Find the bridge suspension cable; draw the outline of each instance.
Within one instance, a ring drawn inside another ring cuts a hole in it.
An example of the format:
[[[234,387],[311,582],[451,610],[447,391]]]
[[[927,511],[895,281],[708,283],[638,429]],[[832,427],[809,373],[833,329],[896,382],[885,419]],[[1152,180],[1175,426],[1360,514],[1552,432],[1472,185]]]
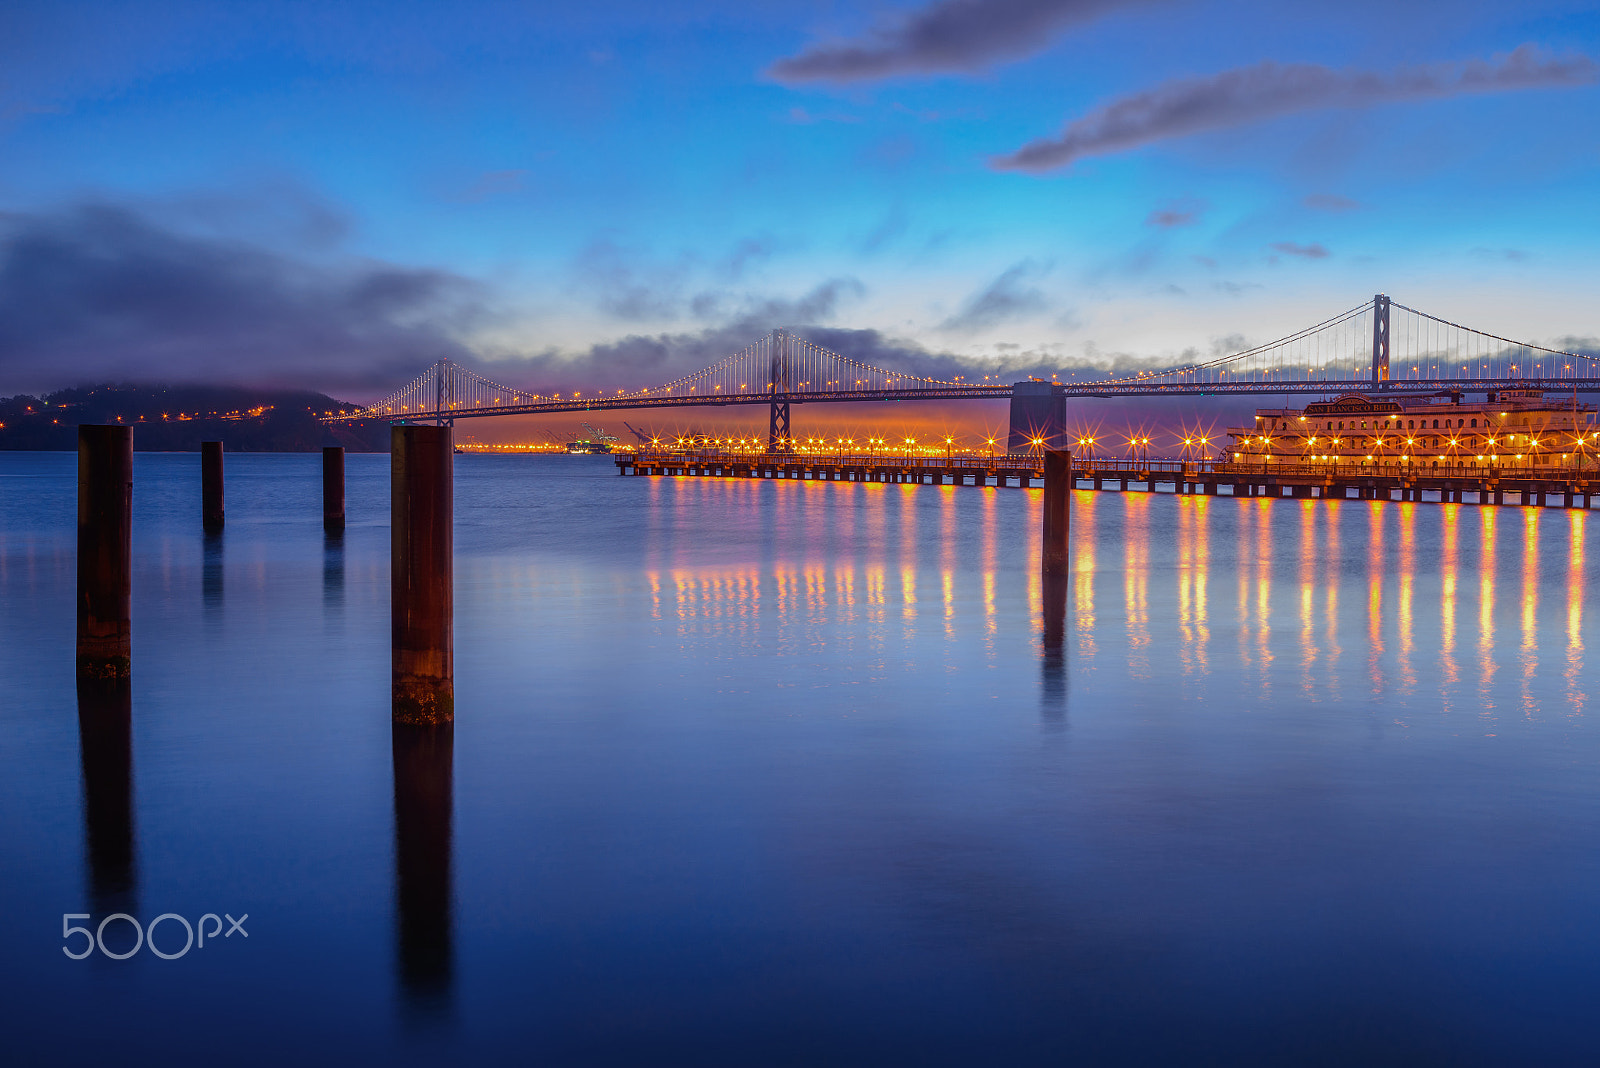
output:
[[[699,371],[664,384],[636,391],[619,391],[606,397],[630,398],[759,396],[765,394],[868,392],[935,386],[954,386],[958,383],[879,368],[824,348],[798,335],[778,330]]]
[[[1082,394],[1232,391],[1248,393],[1310,392],[1391,388],[1481,389],[1566,387],[1600,390],[1600,357],[1511,340],[1422,312],[1381,295],[1321,322],[1273,341],[1212,359],[1165,369],[1052,384],[1064,392]],[[695,372],[649,388],[544,393],[505,386],[445,358],[437,361],[415,379],[372,406],[328,416],[333,419],[451,419],[455,416],[729,404],[771,404],[770,443],[788,437],[788,405],[799,401],[988,398],[1010,397],[1011,386],[1001,382],[940,379],[883,368],[834,352],[786,330],[777,330]]]
[[[1390,327],[1396,355],[1391,356],[1391,380],[1434,382],[1446,385],[1453,380],[1583,380],[1600,376],[1600,358],[1517,341],[1462,325],[1394,302],[1391,307],[1405,314],[1401,322]]]
[[[1424,313],[1381,296],[1291,335],[1208,361],[1102,380],[1101,385],[1144,388],[1265,385],[1326,382],[1331,388],[1380,388],[1400,382],[1449,388],[1452,383],[1569,380],[1590,380],[1600,377],[1600,358],[1516,341]]]
[[[354,417],[379,417],[412,416],[421,418],[446,417],[453,411],[519,406],[559,399],[555,396],[517,389],[496,383],[449,359],[440,359],[416,378],[382,400],[355,413]]]

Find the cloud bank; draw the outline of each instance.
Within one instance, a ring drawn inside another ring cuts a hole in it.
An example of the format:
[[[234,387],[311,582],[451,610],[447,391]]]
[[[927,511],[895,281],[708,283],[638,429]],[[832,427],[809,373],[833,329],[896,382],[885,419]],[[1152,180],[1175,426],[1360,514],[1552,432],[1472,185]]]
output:
[[[1280,64],[1270,61],[1201,78],[1179,79],[1112,101],[1069,123],[1058,136],[1036,140],[990,162],[998,170],[1041,172],[1062,168],[1084,157],[1112,154],[1155,142],[1311,110],[1531,89],[1572,87],[1600,80],[1600,65],[1588,56],[1553,57],[1526,43],[1510,53],[1483,60],[1400,69],[1390,72],[1339,70],[1312,64]]]
[[[361,391],[406,380],[433,360],[467,355],[456,335],[480,313],[478,285],[449,272],[362,261],[332,265],[207,231],[170,226],[127,206],[91,202],[52,213],[0,216],[0,376],[12,389],[50,387],[102,380],[238,383]]]
[[[781,325],[835,352],[888,369],[937,378],[1019,380],[1029,376],[1089,379],[1187,362],[1201,354],[1133,355],[1083,346],[992,344],[961,353],[932,349],[873,330],[833,326],[840,304],[862,294],[862,283],[850,277],[824,279],[792,296],[721,290],[674,298],[673,316],[692,315],[695,324],[679,330],[633,334],[574,349],[529,350],[518,345],[523,325],[505,299],[477,281],[442,270],[394,265],[339,253],[343,218],[320,204],[268,213],[281,222],[307,215],[308,226],[275,228],[290,235],[276,245],[237,225],[237,211],[202,197],[163,207],[94,201],[47,212],[0,215],[0,394],[39,392],[101,381],[184,384],[227,384],[320,390],[351,402],[380,398],[442,357],[456,360],[508,385],[536,391],[629,388],[658,384],[704,368]],[[968,335],[1050,309],[1036,285],[1050,265],[1022,260],[970,295],[942,328]],[[667,299],[643,285],[628,300],[645,306]]]
[[[786,83],[867,81],[899,75],[975,71],[1001,60],[1021,57],[1043,50],[1059,32],[1140,0],[940,0],[919,11],[879,25],[863,40],[820,44],[770,65],[769,76]]]

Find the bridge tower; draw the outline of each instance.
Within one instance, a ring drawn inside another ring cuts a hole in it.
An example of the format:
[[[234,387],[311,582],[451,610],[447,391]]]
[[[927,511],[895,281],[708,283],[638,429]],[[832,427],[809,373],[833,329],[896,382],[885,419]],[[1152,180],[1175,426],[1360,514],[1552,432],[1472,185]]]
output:
[[[1065,416],[1065,392],[1055,383],[1035,379],[1014,384],[1010,407],[1010,419],[1007,447],[1009,452],[1034,452],[1067,449],[1069,444]]]
[[[1374,389],[1386,389],[1389,376],[1390,352],[1390,298],[1383,294],[1376,294],[1373,299],[1373,334],[1371,356],[1372,385]]]
[[[792,441],[790,402],[788,398],[791,384],[790,348],[788,336],[782,330],[774,332],[773,337],[769,373],[771,399],[767,451],[771,453],[787,447],[786,443]]]
[[[453,425],[453,420],[443,414],[446,409],[447,403],[453,406],[455,400],[454,381],[451,361],[447,358],[442,358],[435,363],[435,413],[437,425]]]

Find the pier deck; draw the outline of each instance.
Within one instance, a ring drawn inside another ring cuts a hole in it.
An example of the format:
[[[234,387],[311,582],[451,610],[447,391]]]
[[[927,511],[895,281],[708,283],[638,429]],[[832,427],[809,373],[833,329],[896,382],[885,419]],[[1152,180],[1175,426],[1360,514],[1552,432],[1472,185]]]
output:
[[[1310,499],[1352,499],[1589,508],[1600,493],[1600,470],[1579,469],[1263,464],[1170,460],[1098,460],[1073,459],[1076,488],[1114,491]],[[617,456],[619,475],[778,479],[1031,488],[1044,484],[1043,455],[1015,454],[986,457],[916,457],[729,453],[691,450]]]

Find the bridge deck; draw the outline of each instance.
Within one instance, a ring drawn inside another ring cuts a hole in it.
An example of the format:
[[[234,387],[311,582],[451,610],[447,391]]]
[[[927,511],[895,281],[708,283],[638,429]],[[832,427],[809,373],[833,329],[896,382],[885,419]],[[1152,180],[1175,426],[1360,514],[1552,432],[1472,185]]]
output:
[[[1427,468],[1232,463],[1153,459],[1149,460],[1074,460],[1075,484],[1080,488],[1156,491],[1163,486],[1178,494],[1386,500],[1538,505],[1587,508],[1600,503],[1600,470],[1453,467]],[[982,457],[909,457],[727,453],[707,450],[646,453],[616,457],[619,474],[986,486],[1029,488],[1043,483],[1043,456],[1017,454]]]

